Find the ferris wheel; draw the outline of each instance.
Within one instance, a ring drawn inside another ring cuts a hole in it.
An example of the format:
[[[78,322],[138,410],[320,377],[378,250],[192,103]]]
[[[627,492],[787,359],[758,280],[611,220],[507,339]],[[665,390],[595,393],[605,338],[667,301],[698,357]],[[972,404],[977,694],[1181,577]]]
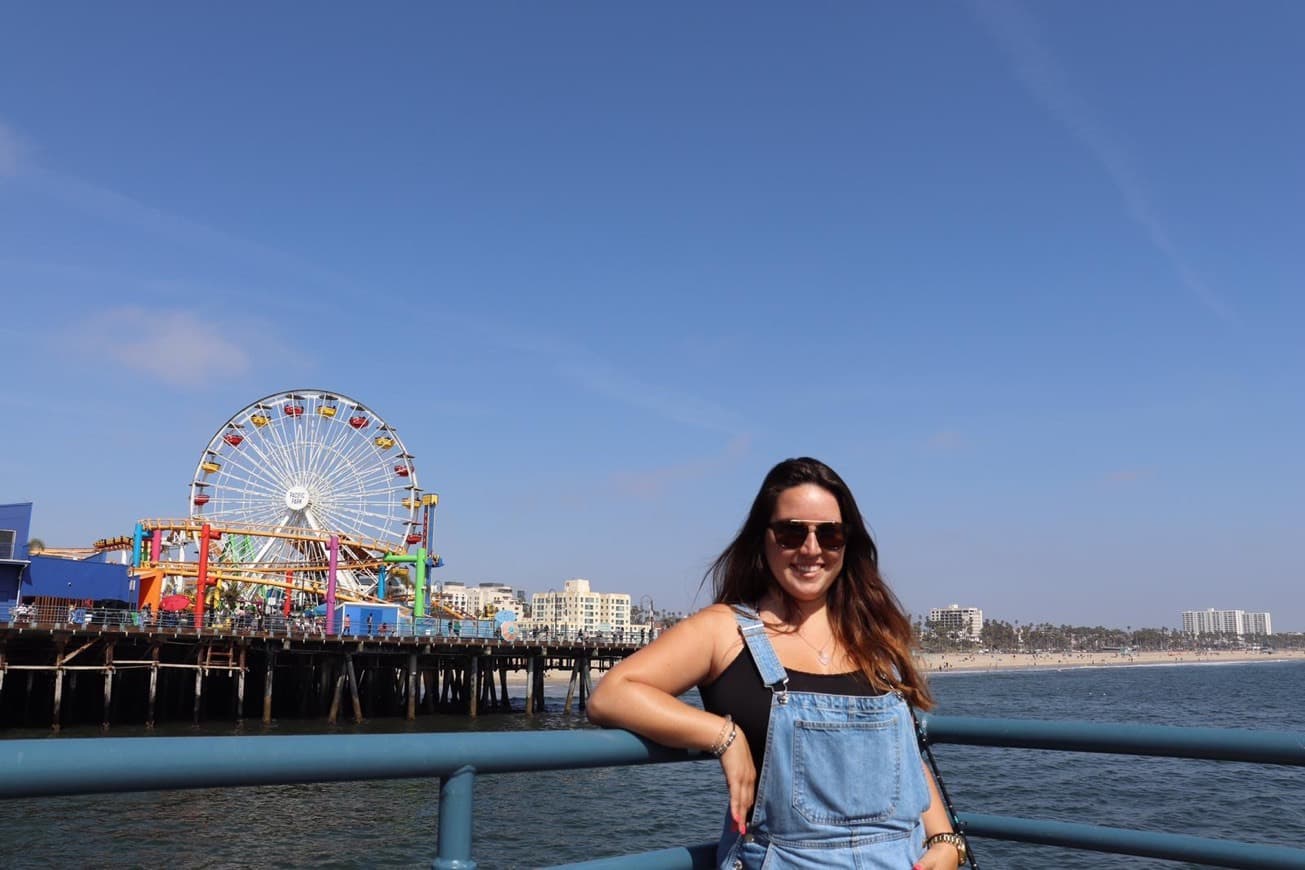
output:
[[[288,578],[296,567],[327,564],[329,536],[338,536],[339,584],[357,595],[374,593],[383,556],[422,542],[423,535],[418,515],[422,502],[415,465],[395,429],[364,404],[343,395],[313,390],[297,390],[269,395],[241,409],[217,430],[201,454],[190,485],[191,518],[224,530],[221,546],[215,554],[223,565],[250,572],[251,584],[258,582],[253,571],[273,571],[284,565]]]

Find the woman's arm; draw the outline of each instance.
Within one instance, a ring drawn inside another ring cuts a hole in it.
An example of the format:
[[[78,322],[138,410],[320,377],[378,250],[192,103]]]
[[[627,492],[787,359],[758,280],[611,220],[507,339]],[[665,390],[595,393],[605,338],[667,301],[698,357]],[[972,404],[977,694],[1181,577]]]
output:
[[[655,640],[608,671],[590,697],[586,709],[590,720],[598,725],[627,729],[665,746],[710,751],[734,730],[734,740],[720,757],[730,791],[732,816],[741,829],[755,797],[756,773],[744,733],[723,717],[686,704],[677,697],[714,675],[725,648],[738,641],[737,624],[730,609],[716,604],[670,627]]]
[[[922,760],[923,770],[930,796],[930,804],[921,817],[926,839],[935,834],[954,831],[949,815],[930,769]],[[956,870],[961,864],[959,851],[956,846],[943,842],[939,842],[930,847],[914,866],[913,870]]]

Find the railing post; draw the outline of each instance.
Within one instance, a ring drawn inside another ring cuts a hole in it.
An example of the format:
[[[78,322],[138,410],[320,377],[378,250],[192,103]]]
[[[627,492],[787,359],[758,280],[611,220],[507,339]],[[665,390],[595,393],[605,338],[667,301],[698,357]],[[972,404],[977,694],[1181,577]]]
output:
[[[440,780],[438,836],[438,854],[433,866],[434,870],[475,870],[477,865],[471,855],[474,780],[476,771],[471,766],[463,766]]]

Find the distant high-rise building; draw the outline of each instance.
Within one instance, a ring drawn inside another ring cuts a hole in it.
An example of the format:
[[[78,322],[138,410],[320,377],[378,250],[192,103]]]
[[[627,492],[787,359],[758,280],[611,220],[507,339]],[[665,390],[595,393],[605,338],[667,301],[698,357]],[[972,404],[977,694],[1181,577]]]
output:
[[[956,632],[963,637],[976,642],[980,640],[983,624],[983,613],[981,609],[973,607],[962,607],[957,604],[952,604],[945,608],[934,608],[929,611],[929,622],[935,624],[946,633]]]
[[[1182,632],[1190,634],[1272,635],[1271,613],[1267,612],[1248,612],[1240,610],[1218,610],[1211,608],[1206,610],[1190,611],[1182,611]]]

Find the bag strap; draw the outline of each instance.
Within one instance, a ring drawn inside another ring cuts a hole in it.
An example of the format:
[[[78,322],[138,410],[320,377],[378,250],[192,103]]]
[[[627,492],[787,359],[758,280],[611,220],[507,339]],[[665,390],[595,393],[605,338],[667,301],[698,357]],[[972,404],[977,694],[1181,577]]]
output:
[[[963,835],[965,826],[959,817],[944,783],[943,778],[930,744],[925,726],[916,715],[914,708],[908,705],[920,749],[929,765],[954,831]],[[965,843],[969,866],[974,870],[980,870],[975,854],[967,835]]]

